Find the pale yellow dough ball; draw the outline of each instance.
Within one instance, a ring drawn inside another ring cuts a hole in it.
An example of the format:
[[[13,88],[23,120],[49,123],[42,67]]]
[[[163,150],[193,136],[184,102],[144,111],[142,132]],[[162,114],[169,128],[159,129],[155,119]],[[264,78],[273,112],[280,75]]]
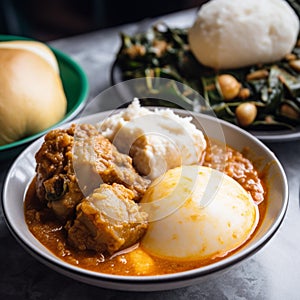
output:
[[[0,135],[0,145],[5,145],[23,138],[37,133],[53,125],[62,119],[66,111],[67,103],[55,56],[48,47],[41,43],[29,41],[19,41],[17,42],[8,42],[0,43],[0,61],[1,65],[0,74]]]

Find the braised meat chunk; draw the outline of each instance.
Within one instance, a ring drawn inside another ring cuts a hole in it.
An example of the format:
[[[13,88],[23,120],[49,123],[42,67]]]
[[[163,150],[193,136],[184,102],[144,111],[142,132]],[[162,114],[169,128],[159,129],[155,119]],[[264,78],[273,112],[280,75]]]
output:
[[[140,211],[138,204],[133,201],[134,196],[134,192],[126,188],[122,185],[114,183],[113,185],[103,184],[77,206],[76,211],[77,216],[73,224],[70,224],[68,230],[68,240],[71,245],[80,250],[84,250],[88,249],[111,254],[135,244],[143,235],[147,228],[147,213]]]
[[[67,129],[61,129],[53,130],[46,135],[44,142],[36,155],[36,190],[38,198],[42,201],[64,222],[74,218],[75,209],[77,204],[91,193],[103,183],[111,184],[116,182],[123,185],[132,191],[134,200],[139,201],[146,190],[150,182],[139,175],[132,166],[132,161],[130,157],[119,152],[110,141],[103,137],[93,125],[83,124],[78,126],[73,125]]]
[[[78,184],[72,165],[72,150],[74,139],[75,126],[74,125],[65,130],[59,129],[50,131],[45,137],[44,143],[36,154],[36,192],[39,199],[47,204],[62,221],[64,221],[72,216],[75,207],[81,200],[84,197]]]
[[[123,185],[134,193],[134,200],[139,201],[145,192],[150,182],[150,181],[140,176],[133,167],[131,157],[125,154],[120,153],[117,149],[108,139],[104,137],[97,131],[95,127],[91,125],[83,124],[84,125],[77,126],[73,152],[74,156],[73,163],[80,187],[86,196],[93,192],[94,189],[99,187],[100,184],[105,183],[109,184],[118,183]]]

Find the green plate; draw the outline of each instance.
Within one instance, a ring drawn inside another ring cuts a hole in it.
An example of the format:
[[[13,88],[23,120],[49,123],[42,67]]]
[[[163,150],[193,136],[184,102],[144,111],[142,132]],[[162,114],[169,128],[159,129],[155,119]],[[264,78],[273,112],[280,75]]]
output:
[[[60,121],[49,128],[43,131],[28,137],[24,138],[12,143],[0,146],[0,161],[7,160],[13,158],[21,152],[28,144],[47,132],[52,128],[75,118],[83,108],[87,99],[89,87],[87,76],[79,65],[66,54],[54,48],[50,47],[54,53],[58,62],[61,77],[67,100],[67,111],[64,118]],[[0,35],[0,41],[24,40],[28,40],[28,38],[16,36]]]

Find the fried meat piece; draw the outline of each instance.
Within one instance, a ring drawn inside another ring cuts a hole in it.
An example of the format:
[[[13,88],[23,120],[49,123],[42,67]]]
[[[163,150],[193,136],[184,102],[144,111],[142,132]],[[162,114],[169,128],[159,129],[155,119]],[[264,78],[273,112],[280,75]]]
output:
[[[132,166],[132,160],[128,155],[120,153],[114,145],[106,138],[101,135],[95,128],[85,124],[76,129],[76,136],[73,154],[74,154],[73,164],[76,172],[79,184],[85,195],[89,195],[92,191],[103,183],[111,184],[118,183],[123,185],[134,193],[134,200],[139,201],[145,192],[150,182],[150,181],[140,176]]]
[[[133,201],[134,196],[134,192],[126,188],[122,185],[114,183],[113,185],[103,184],[77,206],[76,211],[77,216],[73,224],[70,225],[68,231],[68,241],[71,245],[80,250],[94,250],[98,252],[111,254],[135,244],[143,235],[147,228],[147,213],[140,211],[138,204]]]
[[[74,125],[65,130],[59,129],[50,131],[46,136],[43,144],[35,156],[36,162],[36,192],[39,199],[47,204],[61,220],[65,220],[73,214],[75,207],[82,199],[84,197],[78,184],[72,165],[72,149],[74,138],[75,127]]]
[[[45,140],[36,155],[36,190],[38,198],[42,201],[45,201],[47,205],[61,220],[65,222],[74,216],[76,205],[85,197],[91,193],[103,183],[113,184],[114,182],[122,184],[133,192],[134,196],[134,200],[138,201],[141,198],[149,184],[149,181],[141,177],[133,168],[131,158],[124,154],[119,153],[115,147],[107,139],[102,136],[94,126],[87,124],[77,125],[73,125],[67,129],[58,129],[50,131],[45,137]]]

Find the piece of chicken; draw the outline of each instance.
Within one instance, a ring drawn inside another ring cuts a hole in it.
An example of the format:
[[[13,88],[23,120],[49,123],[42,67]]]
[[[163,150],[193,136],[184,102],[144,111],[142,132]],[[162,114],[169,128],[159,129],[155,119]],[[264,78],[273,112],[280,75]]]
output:
[[[134,197],[134,192],[126,188],[122,185],[114,183],[113,185],[103,184],[77,206],[76,211],[76,218],[73,224],[68,224],[68,242],[74,247],[80,250],[94,250],[98,252],[111,254],[135,244],[143,235],[147,228],[147,214],[139,210],[139,205],[132,200]]]
[[[64,130],[58,129],[50,131],[46,136],[43,144],[35,156],[37,165],[36,166],[36,192],[39,199],[47,204],[63,222],[73,214],[75,206],[81,201],[84,196],[77,182],[72,165],[72,150],[74,139],[75,126],[74,125],[69,128]]]
[[[109,183],[107,184],[117,183],[121,184],[134,192],[134,200],[139,201],[141,197],[145,192],[150,182],[150,181],[140,176],[133,167],[131,157],[125,154],[120,153],[114,145],[106,138],[98,132],[94,126],[84,124],[77,127],[74,141],[73,154],[73,166],[78,179],[78,182],[85,196],[88,196],[94,189],[99,187],[103,183]]]
[[[39,199],[46,202],[49,208],[64,222],[73,217],[76,205],[85,197],[91,193],[103,183],[113,184],[114,182],[122,184],[132,191],[136,201],[140,200],[149,184],[149,181],[140,176],[135,170],[132,165],[132,161],[129,156],[119,153],[109,140],[105,138],[98,132],[94,126],[86,124],[74,125],[67,129],[58,129],[50,131],[45,137],[45,140],[36,155],[36,191]]]

